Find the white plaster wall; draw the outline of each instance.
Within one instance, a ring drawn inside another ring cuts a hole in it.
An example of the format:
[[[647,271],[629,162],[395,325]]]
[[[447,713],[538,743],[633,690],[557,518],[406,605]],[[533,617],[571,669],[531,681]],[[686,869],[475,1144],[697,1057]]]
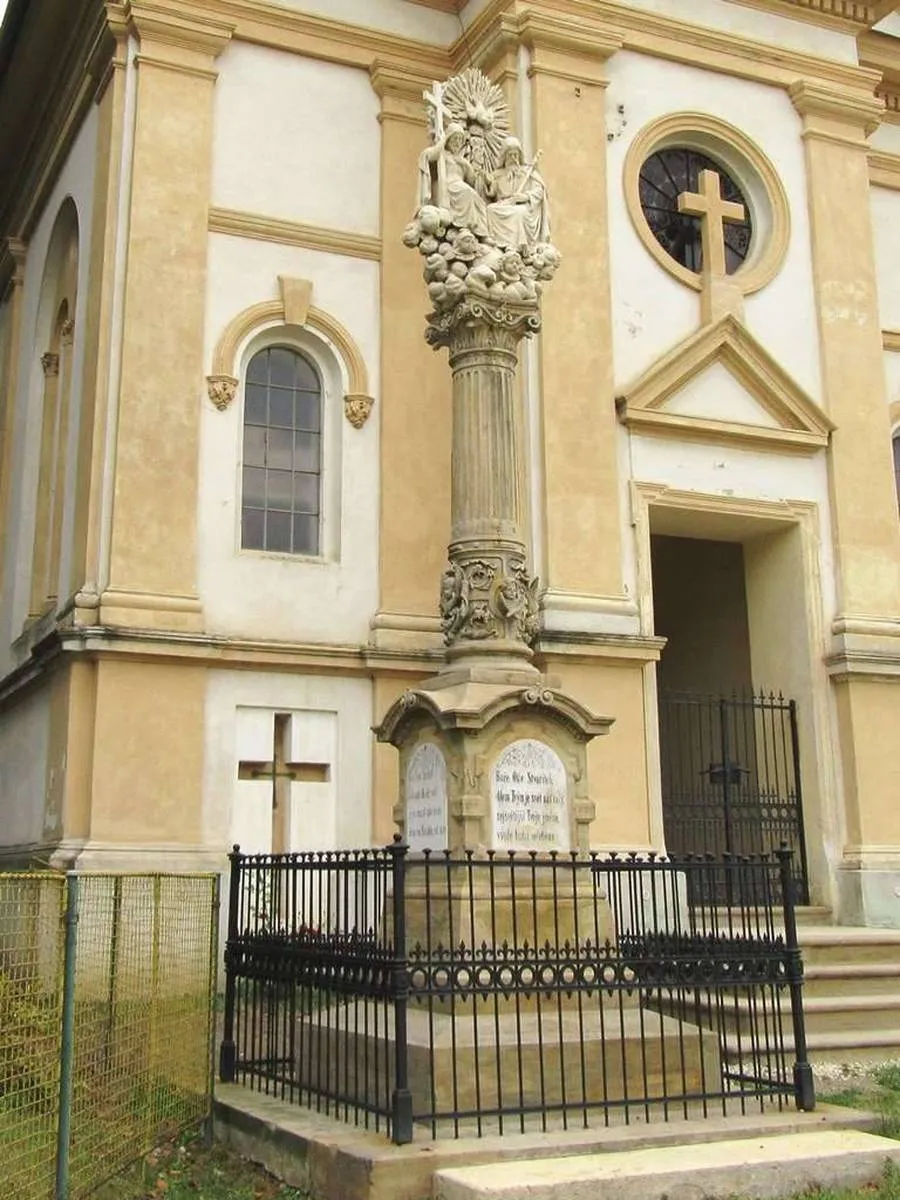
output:
[[[228,849],[235,824],[235,803],[239,788],[265,785],[238,784],[238,764],[247,750],[270,750],[261,759],[271,760],[270,732],[273,712],[297,713],[300,741],[291,751],[302,756],[324,748],[333,753],[331,779],[327,785],[293,785],[298,793],[305,787],[327,789],[334,806],[322,818],[329,835],[334,834],[333,848],[360,848],[371,844],[372,743],[373,700],[370,680],[306,675],[295,672],[209,671],[206,704],[203,801],[204,845],[224,853]],[[249,742],[252,710],[259,709],[261,742]],[[312,730],[311,741],[304,745],[304,729]],[[310,835],[314,846],[323,839]],[[263,795],[264,807],[268,810],[269,800]]]
[[[823,450],[811,456],[771,453],[733,446],[633,435],[630,439],[630,459],[632,478],[637,481],[668,486],[674,489],[730,498],[772,501],[803,501],[817,504],[819,528],[819,566],[823,599],[823,628],[829,629],[836,612],[836,603],[826,456]]]
[[[26,695],[14,706],[7,708],[0,723],[0,846],[24,846],[42,841],[46,772],[49,742],[50,716],[49,689],[45,688]]]
[[[887,401],[889,405],[900,404],[900,352],[894,352],[886,351],[884,355]],[[900,421],[894,423],[900,424]]]
[[[869,144],[874,149],[891,153],[900,153],[900,125],[884,122],[869,136]]]
[[[662,411],[680,415],[687,415],[721,421],[728,421],[778,429],[779,424],[740,383],[721,362],[713,362],[663,404]]]
[[[747,327],[803,388],[819,401],[821,390],[801,123],[787,96],[781,90],[627,52],[619,52],[607,64],[609,77],[608,102],[611,114],[624,105],[622,117],[616,116],[616,131],[608,146],[611,275],[614,321],[614,362],[617,387],[623,387],[666,351],[699,327],[700,294],[681,284],[657,264],[638,237],[626,209],[623,186],[625,156],[635,136],[650,122],[675,111],[695,111],[716,116],[739,128],[766,153],[782,180],[791,205],[791,238],[784,264],[774,281],[745,301]]]
[[[817,27],[806,21],[745,8],[728,0],[661,0],[619,0],[633,8],[666,15],[695,24],[787,47],[806,53],[857,64],[857,51],[854,37],[834,31]]]
[[[71,196],[78,212],[79,236],[78,284],[68,447],[68,470],[61,561],[61,578],[66,579],[71,559],[71,533],[74,505],[75,470],[84,354],[85,312],[87,301],[98,118],[96,106],[89,110],[30,240],[25,270],[18,381],[12,455],[12,475],[8,518],[11,535],[7,540],[2,600],[0,606],[0,674],[8,670],[12,662],[9,644],[21,633],[29,600],[38,468],[43,374],[39,358],[47,349],[48,329],[39,320],[39,302],[49,242],[63,200]]]
[[[313,282],[312,303],[340,321],[354,339],[365,360],[376,404],[366,425],[358,431],[340,413],[330,428],[340,440],[339,539],[339,553],[321,561],[239,551],[239,485],[237,469],[242,447],[242,395],[224,412],[218,412],[204,395],[201,405],[199,581],[208,629],[233,635],[280,640],[355,643],[367,641],[369,620],[377,605],[379,474],[379,416],[377,390],[379,376],[378,265],[372,262],[223,235],[210,235],[206,351],[207,371],[215,344],[227,323],[247,306],[278,297],[277,275],[307,278]],[[347,379],[326,378],[326,406],[341,406]]]
[[[460,37],[460,21],[455,15],[436,11],[405,0],[279,0],[282,7],[399,35],[406,38],[446,45]],[[470,0],[464,20],[472,19],[468,9],[482,9],[488,0]]]
[[[900,235],[900,192],[874,186],[870,191],[880,317],[882,329],[900,329]]]
[[[231,42],[218,61],[219,77],[215,91],[212,205],[372,234],[379,231],[379,161],[380,149],[379,102],[366,72],[254,45]],[[410,181],[411,199],[415,180]]]

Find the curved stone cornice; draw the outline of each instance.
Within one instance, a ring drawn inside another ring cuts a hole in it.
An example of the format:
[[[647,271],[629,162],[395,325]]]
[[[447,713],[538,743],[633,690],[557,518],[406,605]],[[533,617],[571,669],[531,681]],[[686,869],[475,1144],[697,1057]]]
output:
[[[504,688],[491,684],[467,683],[460,686],[431,691],[423,689],[408,690],[392,705],[375,731],[379,741],[397,745],[405,738],[409,724],[427,715],[441,730],[477,733],[499,717],[512,711],[527,714],[540,710],[542,717],[558,722],[575,740],[586,742],[597,736],[608,733],[615,719],[598,716],[572,697],[560,691],[542,686],[539,679],[535,686]]]
[[[240,346],[249,335],[276,322],[286,323],[285,300],[281,298],[255,304],[238,313],[223,330],[214,350],[211,371],[207,379],[210,400],[221,410],[227,408],[236,394],[238,382],[237,357]],[[332,345],[344,363],[349,386],[344,401],[348,419],[357,429],[363,425],[374,402],[370,394],[367,368],[361,351],[347,329],[329,313],[310,305],[306,311],[303,326],[319,334]]]

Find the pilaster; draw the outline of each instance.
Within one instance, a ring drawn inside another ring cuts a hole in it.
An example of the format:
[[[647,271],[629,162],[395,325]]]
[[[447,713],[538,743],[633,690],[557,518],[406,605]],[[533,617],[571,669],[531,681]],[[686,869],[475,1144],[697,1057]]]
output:
[[[377,411],[381,421],[380,608],[373,620],[373,639],[378,646],[439,645],[439,623],[434,615],[449,530],[451,413],[450,378],[440,357],[425,343],[421,296],[421,274],[418,262],[401,241],[414,198],[418,158],[427,135],[422,94],[431,87],[431,76],[415,75],[376,61],[371,71],[372,85],[381,100],[381,396]]]
[[[11,467],[12,440],[15,416],[15,399],[17,391],[21,351],[21,322],[23,287],[25,274],[26,244],[15,238],[7,238],[3,248],[2,259],[6,260],[5,268],[0,270],[0,279],[8,273],[7,301],[10,307],[7,341],[3,356],[4,367],[0,379],[0,590],[2,590],[6,562],[7,538],[7,521]]]
[[[838,605],[828,666],[836,686],[845,814],[844,864],[838,881],[841,919],[883,922],[883,915],[871,910],[871,897],[900,883],[900,814],[896,801],[897,774],[883,748],[894,743],[900,714],[900,525],[897,518],[870,211],[866,136],[878,125],[883,105],[870,95],[802,81],[791,87],[791,97],[803,120],[825,409],[836,426],[827,451]]]
[[[552,610],[555,595],[591,610],[622,599],[620,508],[613,370],[607,212],[605,62],[622,45],[618,37],[598,34],[573,21],[529,12],[521,20],[521,38],[529,53],[534,147],[542,149],[542,174],[554,181],[551,195],[553,230],[565,267],[543,305],[543,332],[538,351],[543,453],[544,533],[542,584],[548,589],[544,605]]]
[[[196,562],[199,426],[213,127],[215,60],[230,38],[229,25],[183,14],[171,3],[132,3],[126,9],[131,31],[139,38],[127,235],[127,268],[122,305],[121,358],[115,451],[115,479],[108,584],[101,580],[100,623],[184,629],[197,628],[203,622],[197,595]]]
[[[126,97],[128,90],[127,24],[110,18],[115,41],[107,72],[95,98],[99,113],[90,258],[84,312],[85,330],[76,478],[71,585],[75,592],[75,622],[91,625],[97,622],[102,559],[104,492],[110,485],[105,477],[111,381],[110,368],[116,293],[117,238],[122,211],[123,161],[126,151]]]

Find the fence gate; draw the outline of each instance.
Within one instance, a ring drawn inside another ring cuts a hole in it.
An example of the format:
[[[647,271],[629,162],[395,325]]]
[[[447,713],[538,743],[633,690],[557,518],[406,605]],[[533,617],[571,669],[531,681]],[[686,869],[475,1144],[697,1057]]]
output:
[[[661,693],[659,702],[662,799],[667,850],[672,854],[752,855],[767,854],[786,843],[794,852],[795,902],[802,904],[810,902],[804,836],[796,701],[762,692],[745,696],[713,697],[681,693]]]

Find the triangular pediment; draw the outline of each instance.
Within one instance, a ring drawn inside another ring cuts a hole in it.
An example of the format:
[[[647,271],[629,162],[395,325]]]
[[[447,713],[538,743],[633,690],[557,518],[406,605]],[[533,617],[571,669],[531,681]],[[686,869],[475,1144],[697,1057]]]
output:
[[[620,418],[629,428],[652,434],[714,441],[731,440],[791,452],[811,453],[826,445],[835,426],[824,412],[734,316],[728,315],[715,324],[704,328],[673,349],[630,385],[617,401]]]

